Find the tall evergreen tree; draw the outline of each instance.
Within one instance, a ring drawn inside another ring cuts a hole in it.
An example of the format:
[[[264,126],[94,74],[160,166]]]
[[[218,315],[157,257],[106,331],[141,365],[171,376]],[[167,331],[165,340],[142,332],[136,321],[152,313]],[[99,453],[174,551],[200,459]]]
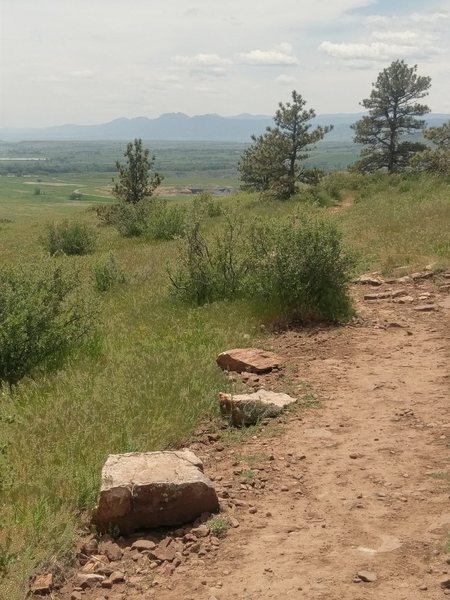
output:
[[[319,141],[331,130],[333,126],[319,127],[312,130],[310,121],[316,116],[314,109],[305,109],[306,101],[294,90],[292,94],[292,102],[279,103],[279,107],[274,117],[275,126],[268,128],[266,133],[258,137],[252,136],[253,144],[242,154],[238,169],[245,189],[254,189],[260,191],[269,191],[280,197],[288,197],[296,193],[298,183],[307,175],[302,165],[302,161],[308,157],[311,145]]]
[[[408,134],[417,133],[424,129],[425,121],[416,118],[430,112],[429,107],[416,101],[426,96],[431,85],[431,78],[417,75],[417,65],[410,67],[402,60],[396,60],[387,68],[380,72],[371,92],[370,97],[363,100],[361,105],[368,110],[370,114],[364,116],[352,126],[355,132],[354,141],[364,146],[361,152],[361,159],[354,165],[355,169],[365,172],[371,172],[385,167],[389,173],[403,170],[408,165],[412,154],[425,148],[423,144],[405,139]]]

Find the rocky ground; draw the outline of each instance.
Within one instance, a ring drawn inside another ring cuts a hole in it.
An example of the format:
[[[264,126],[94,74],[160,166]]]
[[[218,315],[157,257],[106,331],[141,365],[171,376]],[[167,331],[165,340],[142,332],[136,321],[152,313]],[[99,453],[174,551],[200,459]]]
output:
[[[426,273],[385,283],[377,277],[353,287],[358,316],[348,327],[289,330],[273,336],[268,345],[287,360],[285,368],[264,376],[236,375],[250,389],[266,388],[301,397],[301,406],[265,426],[232,435],[225,429],[203,428],[190,446],[203,460],[206,473],[215,481],[221,501],[221,515],[211,520],[207,514],[191,527],[140,534],[114,540],[106,536],[98,542],[91,537],[80,541],[76,565],[52,596],[60,600],[117,600],[122,599],[203,600],[291,598],[313,600],[436,600],[450,594],[450,421],[449,406],[450,276]]]

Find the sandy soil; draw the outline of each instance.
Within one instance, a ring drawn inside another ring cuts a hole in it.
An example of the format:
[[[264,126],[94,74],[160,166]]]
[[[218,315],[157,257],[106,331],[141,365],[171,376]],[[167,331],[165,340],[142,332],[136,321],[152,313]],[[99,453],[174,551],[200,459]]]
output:
[[[205,471],[216,480],[224,513],[234,524],[217,546],[206,545],[204,552],[186,551],[178,568],[152,567],[147,556],[137,557],[127,549],[136,537],[118,542],[126,552],[121,560],[114,562],[113,569],[123,573],[126,581],[106,590],[99,587],[74,594],[75,580],[69,578],[54,598],[189,600],[257,600],[286,598],[314,600],[438,600],[450,591],[441,588],[441,582],[450,578],[450,567],[444,547],[450,531],[450,420],[449,407],[450,291],[438,288],[449,281],[437,277],[413,283],[384,285],[379,288],[353,286],[358,316],[350,326],[337,329],[291,330],[274,335],[270,342],[276,352],[287,357],[285,370],[260,378],[247,378],[247,385],[305,395],[312,406],[287,414],[255,436],[241,439],[241,444],[231,443],[223,431],[220,437],[202,430],[192,446],[205,462]],[[370,302],[363,299],[364,294],[403,288],[415,301],[403,304],[389,298]],[[354,578],[362,569],[376,574],[376,581],[364,582]],[[417,305],[433,303],[434,309],[427,312],[416,311]],[[160,531],[158,539],[170,534]]]

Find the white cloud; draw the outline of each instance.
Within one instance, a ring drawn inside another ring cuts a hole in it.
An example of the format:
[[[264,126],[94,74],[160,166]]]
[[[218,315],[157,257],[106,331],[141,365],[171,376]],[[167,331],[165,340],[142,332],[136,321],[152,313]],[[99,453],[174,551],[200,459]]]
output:
[[[255,49],[248,52],[238,53],[238,59],[241,64],[257,66],[292,66],[298,64],[298,60],[295,55],[292,45],[287,43],[282,43],[268,50]]]
[[[370,28],[374,27],[383,28],[391,28],[395,27],[395,31],[404,31],[409,30],[418,34],[429,31],[448,31],[448,22],[450,19],[450,11],[441,11],[443,12],[423,13],[414,13],[407,15],[391,15],[389,16],[376,14],[367,16],[364,20],[365,24]]]
[[[190,74],[195,77],[206,79],[207,78],[215,78],[222,77],[226,76],[229,72],[227,68],[219,67],[207,67],[203,68],[199,67],[200,68],[194,68],[190,70]]]
[[[298,80],[294,77],[289,75],[284,74],[280,74],[275,80],[276,83],[283,84],[289,84],[294,83]]]
[[[450,11],[435,12],[430,14],[422,13],[413,13],[410,17],[413,22],[420,23],[439,23],[446,20],[450,20]]]
[[[57,83],[63,81],[63,78],[60,77],[56,75],[36,75],[31,78],[31,81],[35,82],[46,83]]]
[[[90,69],[85,69],[83,70],[76,70],[71,72],[70,75],[71,77],[79,79],[89,79],[94,77],[95,75],[94,71]]]
[[[389,44],[382,42],[360,43],[334,43],[327,41],[323,41],[318,48],[330,56],[347,60],[359,59],[366,60],[383,60],[392,59],[414,55],[416,51],[415,47],[407,45],[393,44]]]
[[[372,33],[372,37],[377,40],[386,41],[390,41],[395,40],[408,42],[417,40],[419,37],[419,33],[412,31],[391,31],[375,31]]]
[[[223,58],[216,54],[199,53],[193,56],[183,55],[179,55],[175,56],[173,60],[178,64],[183,65],[193,66],[208,67],[223,67],[231,64],[231,60]]]
[[[436,12],[432,13],[415,13],[408,15],[370,15],[363,20],[369,31],[363,39],[348,40],[340,42],[323,41],[318,48],[329,56],[344,61],[348,68],[361,68],[360,63],[370,61],[375,65],[383,61],[407,58],[426,60],[439,55],[444,55],[447,51],[448,43],[445,37],[450,17],[450,13],[444,12]]]

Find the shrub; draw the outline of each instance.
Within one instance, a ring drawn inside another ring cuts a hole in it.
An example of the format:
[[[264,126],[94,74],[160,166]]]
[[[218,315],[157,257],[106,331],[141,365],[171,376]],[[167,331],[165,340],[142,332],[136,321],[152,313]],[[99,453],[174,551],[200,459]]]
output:
[[[149,215],[148,230],[150,237],[157,240],[170,240],[183,235],[185,226],[186,216],[186,212],[185,208],[178,206],[169,206],[166,201],[154,201]]]
[[[96,289],[101,292],[104,292],[110,289],[116,285],[125,283],[125,276],[123,272],[120,268],[113,254],[110,254],[107,260],[94,266],[93,271],[94,280]]]
[[[328,192],[319,187],[315,186],[307,189],[302,192],[298,195],[299,199],[304,203],[309,204],[315,206],[323,207],[327,207],[331,206],[335,204],[335,202]]]
[[[205,191],[198,194],[194,197],[193,206],[193,213],[199,217],[209,216],[207,217],[213,218],[221,216],[225,213],[224,209],[218,201],[213,199],[211,193]]]
[[[204,236],[200,221],[195,214],[186,228],[185,237],[179,251],[179,268],[176,274],[171,278],[174,295],[183,300],[200,305],[217,300],[236,297],[241,293],[246,269],[246,258],[244,248],[245,240],[242,220],[234,216],[227,216],[223,227],[211,242]]]
[[[344,320],[351,315],[351,302],[347,292],[347,287],[353,262],[350,256],[344,251],[341,241],[341,234],[332,222],[323,216],[305,213],[289,221],[278,223],[260,223],[253,226],[251,234],[251,265],[248,271],[249,275],[247,286],[249,295],[266,309],[279,315],[302,320],[321,320],[334,322]]]
[[[58,363],[75,345],[83,340],[91,330],[95,321],[95,314],[90,305],[77,294],[79,287],[78,277],[74,274],[64,274],[60,268],[42,268],[29,273],[19,269],[0,270],[0,382],[14,384],[38,366]]]
[[[46,235],[41,237],[41,243],[51,256],[58,254],[77,255],[83,255],[91,253],[95,250],[96,244],[96,233],[84,223],[63,221],[62,223],[56,224],[47,224],[47,231]]]
[[[213,218],[222,216],[224,214],[224,210],[220,203],[219,202],[212,199],[208,202],[207,207],[207,213],[208,217]]]
[[[74,191],[69,195],[69,199],[73,201],[78,201],[82,200],[82,195],[80,192],[76,192]]]
[[[39,196],[39,195],[43,195],[44,193],[40,187],[35,187],[34,190],[34,195]]]
[[[151,209],[150,202],[146,200],[143,200],[135,204],[124,202],[120,202],[117,206],[117,211],[114,224],[121,235],[125,237],[139,237],[148,232],[149,218],[150,211]]]
[[[174,295],[183,300],[201,305],[212,301],[245,297],[260,310],[272,317],[302,320],[317,320],[333,322],[346,320],[351,315],[351,303],[347,290],[353,260],[343,249],[340,233],[332,222],[318,213],[305,213],[292,220],[280,222],[260,222],[244,228],[241,220],[228,216],[223,228],[217,232],[211,241],[204,237],[199,220],[195,221],[188,227],[180,254],[179,268],[172,280]]]
[[[215,515],[208,521],[208,525],[212,535],[216,537],[221,538],[225,537],[230,527],[229,522],[223,517],[219,515]]]
[[[119,210],[119,204],[115,203],[111,204],[101,204],[95,207],[95,211],[97,215],[97,217],[103,225],[115,225],[117,221],[117,218]]]

